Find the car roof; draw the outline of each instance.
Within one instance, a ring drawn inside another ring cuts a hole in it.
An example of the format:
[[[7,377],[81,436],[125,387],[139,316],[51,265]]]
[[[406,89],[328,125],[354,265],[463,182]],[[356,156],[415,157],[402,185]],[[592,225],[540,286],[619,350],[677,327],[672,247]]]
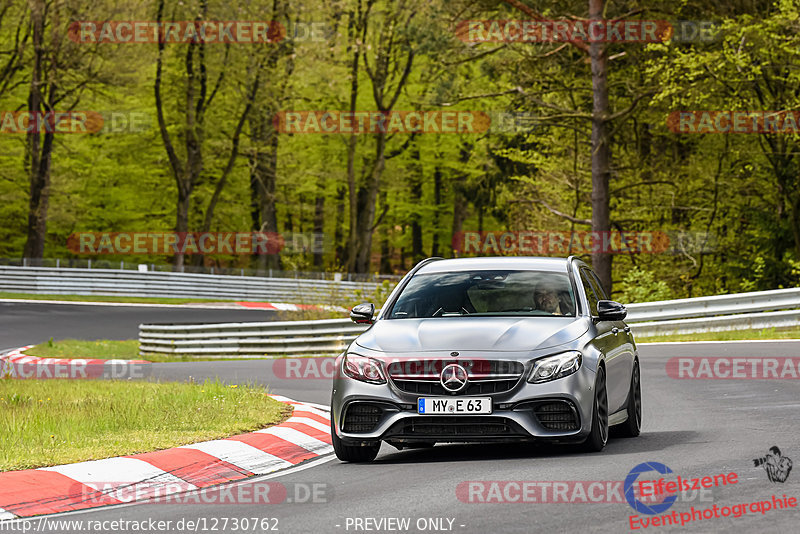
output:
[[[554,272],[567,272],[568,258],[536,257],[520,256],[518,257],[482,257],[446,259],[431,261],[420,268],[416,274],[422,274],[476,270],[530,270]]]

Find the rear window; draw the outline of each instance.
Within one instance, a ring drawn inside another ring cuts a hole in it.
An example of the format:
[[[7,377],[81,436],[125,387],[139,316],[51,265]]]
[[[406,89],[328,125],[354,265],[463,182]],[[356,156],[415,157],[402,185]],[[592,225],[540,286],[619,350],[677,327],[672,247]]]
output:
[[[568,274],[543,271],[517,270],[476,270],[445,273],[419,274],[414,276],[403,290],[392,309],[388,319],[445,317],[456,316],[575,316],[575,300]]]

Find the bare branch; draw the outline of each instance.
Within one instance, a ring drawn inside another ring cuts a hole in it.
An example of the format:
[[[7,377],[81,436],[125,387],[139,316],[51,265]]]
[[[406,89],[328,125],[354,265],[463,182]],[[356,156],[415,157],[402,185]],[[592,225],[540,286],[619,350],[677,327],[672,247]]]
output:
[[[165,45],[159,30],[157,64],[155,82],[154,86],[157,116],[160,134],[162,138],[174,176],[176,180],[178,187],[182,187],[180,178],[183,174],[183,167],[176,153],[167,129],[166,122],[164,117],[161,90],[162,73],[163,63],[163,53]],[[159,0],[157,14],[157,22],[160,24],[163,18],[164,0]]]
[[[542,199],[518,199],[510,202],[514,203],[518,203],[539,204],[545,207],[547,210],[556,215],[576,224],[580,224],[590,226],[592,224],[591,220],[578,218],[562,212],[552,207]]]
[[[523,3],[519,0],[502,0],[508,5],[524,13],[536,21],[542,21],[547,20],[541,15],[528,6]],[[589,46],[584,42],[575,40],[571,40],[567,42],[585,53],[589,53]]]

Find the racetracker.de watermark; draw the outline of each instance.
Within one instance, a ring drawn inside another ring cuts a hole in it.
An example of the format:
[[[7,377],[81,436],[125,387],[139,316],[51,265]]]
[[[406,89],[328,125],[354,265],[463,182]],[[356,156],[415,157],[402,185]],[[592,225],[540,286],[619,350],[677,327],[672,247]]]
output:
[[[725,380],[748,379],[800,379],[800,357],[673,357],[668,360],[666,366],[667,375],[674,379],[714,379]]]
[[[527,43],[550,42],[599,42],[606,43],[615,42],[658,43],[668,40],[673,34],[672,24],[667,21],[619,20],[471,20],[459,22],[456,27],[456,36],[466,43],[489,42],[516,42]]]
[[[432,358],[420,359],[416,357],[389,357],[391,358],[370,359],[380,363],[382,369],[392,378],[410,379],[440,377],[445,367],[456,362],[468,371],[471,378],[487,378],[495,374],[510,373],[514,371],[514,367],[506,362],[498,362],[480,358],[460,359],[450,358]],[[320,379],[329,380],[334,378],[346,376],[342,371],[342,367],[336,367],[336,358],[330,357],[311,357],[309,358],[281,358],[272,361],[272,372],[279,379],[315,380]]]
[[[456,495],[459,501],[466,503],[482,503],[486,504],[497,503],[542,503],[551,504],[574,503],[626,503],[625,489],[623,481],[576,480],[564,481],[463,481],[456,486]],[[707,488],[689,488],[675,494],[684,502],[700,501],[709,502],[713,500],[712,490]],[[651,492],[640,495],[636,486],[637,496],[642,502],[657,503],[663,501],[663,495]]]
[[[792,134],[800,134],[800,111],[718,111],[673,111],[667,117],[666,122],[669,129],[672,133],[687,134]]]
[[[674,253],[684,251],[701,252],[713,251],[716,245],[716,238],[712,234],[701,232],[662,231],[599,232],[579,231],[570,232],[558,231],[480,232],[465,231],[454,234],[452,242],[452,250],[464,254],[491,255],[545,255],[586,254],[596,252],[615,254],[641,254]]]
[[[0,532],[53,532],[57,533],[68,532],[104,533],[109,532],[143,533],[152,534],[160,533],[207,532],[281,532],[280,520],[274,517],[252,516],[218,516],[161,520],[153,518],[129,519],[77,519],[54,514],[18,521],[0,521]]]
[[[332,501],[334,489],[331,484],[320,482],[303,482],[283,483],[270,481],[266,482],[242,483],[202,488],[197,488],[193,485],[183,481],[165,482],[155,480],[142,482],[98,481],[76,484],[71,487],[70,494],[79,497],[82,502],[96,505],[114,503],[125,503],[145,501],[149,504],[186,505],[196,504],[201,505],[259,505],[282,504],[324,504]]]
[[[151,362],[141,361],[92,360],[79,359],[67,360],[43,358],[30,361],[18,361],[0,360],[0,378],[25,379],[115,379],[119,380],[136,379],[143,379],[149,376],[153,370]]]
[[[132,254],[171,255],[176,254],[197,254],[272,255],[282,253],[325,253],[327,242],[325,234],[318,233],[224,232],[171,232],[167,233],[155,232],[83,232],[71,234],[67,240],[67,249],[76,254],[109,255]]]
[[[490,112],[480,111],[368,111],[347,112],[331,110],[321,111],[279,111],[274,118],[274,127],[277,132],[284,134],[402,134],[421,133],[454,134],[485,133],[490,130],[492,123]]]
[[[77,43],[105,43],[120,44],[153,43],[178,44],[191,43],[206,43],[273,44],[288,39],[298,42],[324,42],[330,39],[334,33],[334,27],[330,23],[315,21],[304,22],[300,21],[293,22],[287,26],[275,21],[253,21],[237,20],[232,21],[75,21],[69,26],[68,35],[71,40]]]
[[[544,43],[563,42],[586,43],[598,42],[605,43],[659,43],[668,41],[679,42],[710,42],[720,39],[719,23],[711,21],[687,20],[670,21],[662,20],[649,21],[645,20],[592,20],[542,19],[540,20],[471,20],[461,21],[456,25],[455,32],[458,38],[467,43]]]
[[[131,133],[143,132],[152,128],[152,118],[149,113],[136,111],[51,111],[44,112],[36,111],[0,111],[0,134],[17,134],[40,133],[65,134]]]

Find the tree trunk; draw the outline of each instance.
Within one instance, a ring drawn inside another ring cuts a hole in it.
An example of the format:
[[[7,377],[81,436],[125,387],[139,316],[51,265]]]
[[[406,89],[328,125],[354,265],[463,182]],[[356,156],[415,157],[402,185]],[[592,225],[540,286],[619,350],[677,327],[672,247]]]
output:
[[[346,243],[344,240],[344,224],[345,198],[347,191],[345,187],[340,187],[337,191],[336,208],[336,217],[334,235],[335,257],[335,266],[338,268],[345,265],[346,257]]]
[[[214,191],[206,209],[202,229],[202,233],[206,233],[210,232],[213,221],[215,209],[220,199],[228,178],[234,167],[239,154],[239,146],[241,133],[258,91],[259,79],[257,75],[250,92],[244,109],[237,123],[232,139],[231,146],[231,150],[228,157],[228,161],[214,189]],[[196,255],[195,265],[203,265],[204,257],[201,253]]]
[[[438,230],[439,226],[439,211],[441,203],[442,173],[440,168],[436,167],[434,174],[434,207],[433,220],[432,222],[434,230],[432,238],[432,243],[431,256],[435,257],[439,255],[439,234]]]
[[[610,143],[608,127],[609,101],[607,78],[608,66],[605,46],[599,42],[592,42],[590,48],[593,100],[593,110],[591,148],[592,192],[592,230],[596,239],[603,243],[603,238],[610,230],[610,205],[609,186],[610,164]],[[600,246],[597,252],[592,253],[592,265],[606,291],[611,295],[612,285],[612,256]],[[589,0],[589,19],[598,20],[603,18],[604,0]]]
[[[355,172],[355,161],[358,138],[354,132],[348,139],[347,152],[347,178],[349,197],[349,228],[346,259],[346,270],[351,273],[356,271],[358,240],[358,232],[357,223],[359,219],[358,200],[359,193],[357,189]],[[358,81],[360,50],[358,40],[362,34],[361,1],[359,0],[357,15],[351,12],[348,23],[348,33],[350,41],[347,51],[352,53],[350,68],[350,92],[349,113],[356,112],[359,87]]]
[[[53,133],[45,133],[43,141],[40,132],[33,129],[27,134],[26,145],[30,166],[29,175],[30,193],[26,241],[23,252],[24,258],[42,258],[44,254],[50,187],[50,179],[51,157],[53,145]],[[38,0],[30,2],[32,33],[32,44],[34,51],[33,65],[28,100],[28,109],[32,114],[47,111],[42,93],[45,48],[44,39],[44,3]],[[52,102],[54,88],[50,88],[50,99]]]
[[[250,114],[250,135],[253,148],[249,158],[250,170],[251,190],[255,191],[256,197],[255,201],[258,207],[260,224],[254,231],[268,233],[270,239],[278,235],[276,199],[275,195],[279,139],[272,124],[272,115],[262,110]],[[280,269],[280,257],[276,254],[262,254],[257,257],[258,269]]]
[[[316,268],[322,270],[324,263],[323,251],[319,248],[318,243],[324,242],[324,238],[318,241],[317,236],[324,236],[325,203],[324,189],[322,183],[319,186],[319,192],[315,200],[315,205],[313,225],[313,231],[314,235],[311,242],[313,258],[312,264]]]
[[[377,198],[380,187],[380,181],[385,165],[386,133],[380,132],[375,134],[376,152],[375,161],[371,170],[367,187],[359,190],[358,200],[359,200],[357,223],[357,240],[356,261],[353,273],[368,273],[370,269],[371,259],[372,240],[374,229]]]
[[[791,217],[790,222],[792,233],[794,239],[795,249],[798,257],[800,257],[800,196],[794,195],[794,199],[790,196],[788,199]]]
[[[176,205],[176,224],[175,228],[179,235],[184,235],[183,232],[188,232],[189,226],[189,220],[191,192],[182,187],[178,187],[178,197]],[[181,253],[176,253],[173,259],[173,270],[177,272],[183,272],[185,263],[185,255]]]
[[[167,128],[161,91],[165,42],[160,39],[157,44],[158,51],[154,84],[155,104],[160,135],[168,157],[173,177],[176,182],[178,197],[176,204],[176,233],[188,232],[192,193],[203,168],[202,148],[203,142],[203,124],[204,110],[211,100],[206,100],[206,86],[207,76],[205,64],[204,44],[188,43],[184,65],[186,73],[184,139],[186,154],[184,163],[178,156]],[[173,257],[173,270],[180,272],[184,269],[185,259],[183,251],[179,249]],[[165,0],[159,0],[157,7],[157,23],[162,22],[165,5]],[[194,63],[196,50],[200,61],[198,74]],[[200,86],[200,95],[195,95],[195,86],[198,82]],[[203,3],[203,17],[205,17],[207,5]]]
[[[410,181],[410,189],[409,200],[413,206],[422,206],[422,175],[423,170],[421,165],[419,148],[415,145],[414,149],[411,155],[412,161],[412,166],[409,179]],[[414,210],[411,216],[411,253],[413,262],[416,263],[424,259],[422,233],[421,217],[419,211]]]
[[[391,259],[392,251],[390,241],[391,226],[388,222],[384,221],[381,225],[380,258],[379,272],[384,273],[392,273],[391,263],[392,257]],[[382,205],[385,207],[388,201],[386,190],[380,193],[380,200]]]
[[[453,221],[451,235],[451,253],[456,251],[452,248],[453,244],[460,240],[459,234],[462,232],[463,227],[463,223],[467,216],[467,211],[468,203],[461,189],[457,184],[454,188]]]

